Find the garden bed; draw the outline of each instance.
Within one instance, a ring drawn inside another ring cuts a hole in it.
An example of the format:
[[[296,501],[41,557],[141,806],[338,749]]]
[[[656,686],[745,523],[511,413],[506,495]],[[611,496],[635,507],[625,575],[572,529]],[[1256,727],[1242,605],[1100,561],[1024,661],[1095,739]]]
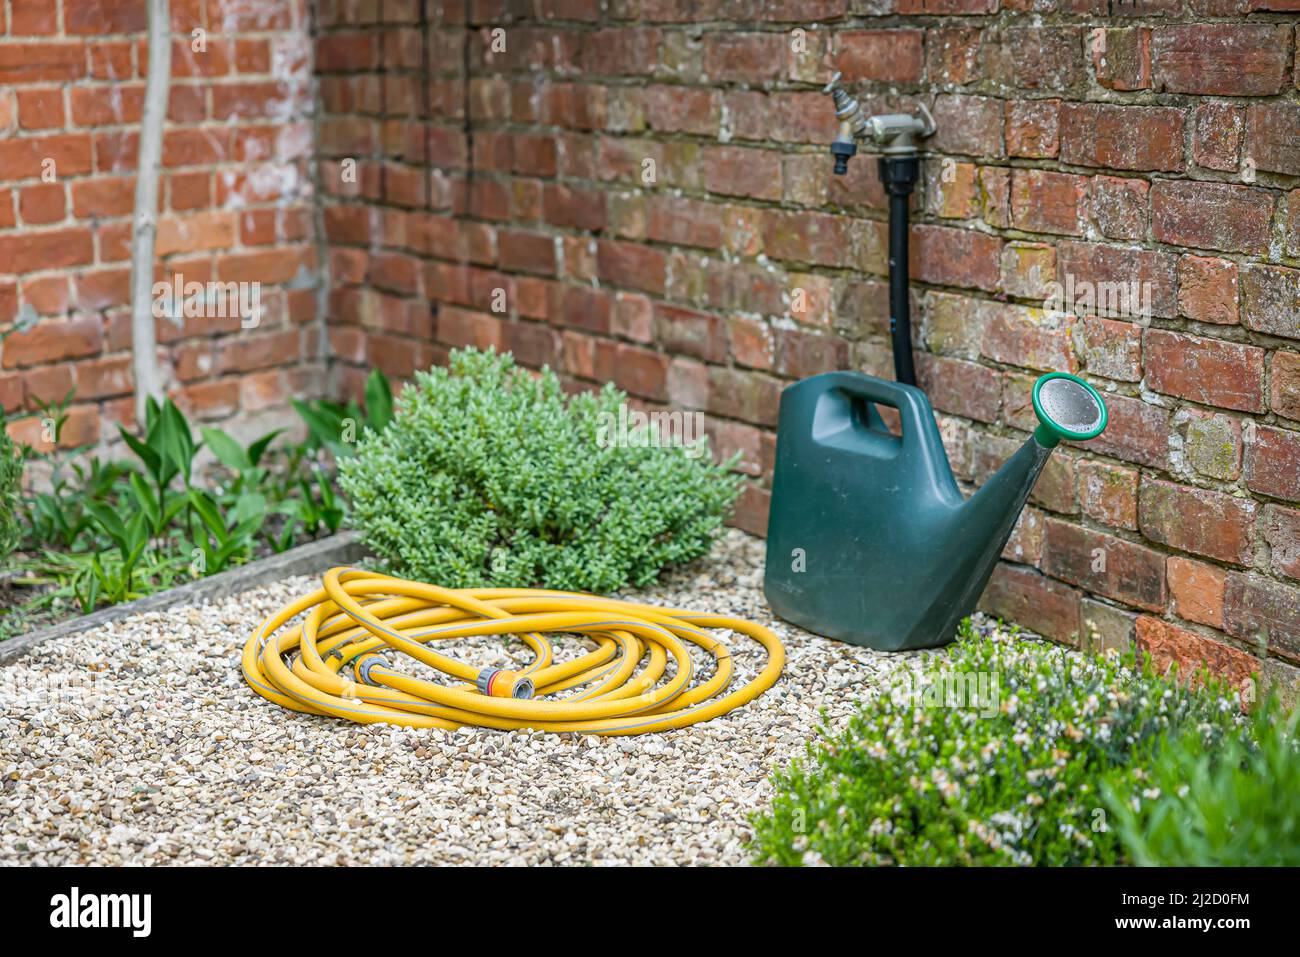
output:
[[[819,638],[773,620],[761,595],[763,541],[730,529],[706,559],[667,575],[660,584],[635,594],[648,601],[733,614],[771,625],[785,644],[789,658],[783,678],[756,701],[723,717],[670,733],[621,738],[465,729],[454,732],[364,726],[286,712],[256,696],[245,684],[238,665],[241,645],[264,616],[314,585],[312,577],[286,578],[230,595],[104,622],[89,630],[50,639],[0,670],[0,696],[7,702],[0,725],[0,864],[239,863],[737,863],[749,860],[750,813],[765,807],[772,796],[768,775],[802,753],[825,714],[833,728],[848,722],[857,700],[884,686],[894,671],[915,664],[926,654],[888,655]],[[762,666],[763,650],[737,642],[738,681]],[[482,640],[463,655],[486,664],[505,660],[501,642]]]

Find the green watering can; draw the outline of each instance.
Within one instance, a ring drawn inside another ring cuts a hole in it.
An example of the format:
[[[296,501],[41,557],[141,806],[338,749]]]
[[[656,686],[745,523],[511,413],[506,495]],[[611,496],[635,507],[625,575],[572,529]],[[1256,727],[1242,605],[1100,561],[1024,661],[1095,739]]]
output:
[[[1062,440],[1082,441],[1099,435],[1107,425],[1107,411],[1098,391],[1079,378],[1062,372],[1043,375],[1032,388],[1033,406],[1040,423],[1031,437],[973,497],[965,499],[954,480],[929,401],[920,388],[849,371],[820,374],[790,386],[782,392],[766,557],[765,594],[772,609],[781,617],[812,632],[878,650],[895,651],[943,645],[954,639],[959,622],[974,610],[1029,495],[1053,448]],[[901,420],[901,437],[890,432],[875,404],[896,408]]]

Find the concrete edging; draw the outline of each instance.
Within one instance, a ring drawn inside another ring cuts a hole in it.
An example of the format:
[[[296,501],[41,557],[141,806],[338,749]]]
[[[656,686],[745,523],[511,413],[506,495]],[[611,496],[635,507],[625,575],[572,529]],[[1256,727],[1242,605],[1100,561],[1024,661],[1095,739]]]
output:
[[[369,554],[356,531],[347,531],[236,567],[223,572],[132,601],[106,608],[0,642],[0,665],[8,664],[32,649],[50,640],[71,635],[144,612],[161,610],[180,604],[188,604],[224,597],[244,591],[270,580],[323,571],[330,567],[354,563]]]

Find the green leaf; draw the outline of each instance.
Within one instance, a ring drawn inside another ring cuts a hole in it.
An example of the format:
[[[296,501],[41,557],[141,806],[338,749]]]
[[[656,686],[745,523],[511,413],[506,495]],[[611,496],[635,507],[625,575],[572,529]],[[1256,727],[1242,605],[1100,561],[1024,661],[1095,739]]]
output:
[[[221,514],[219,507],[209,493],[200,489],[189,489],[187,494],[189,501],[205,527],[210,531],[219,545],[229,540],[227,525]]]
[[[372,369],[365,386],[365,399],[368,425],[377,432],[382,432],[391,420],[393,404],[391,388],[387,378],[377,369]]]
[[[285,430],[277,429],[259,438],[249,445],[247,452],[247,457],[253,466],[258,465],[262,457],[273,441],[277,437]]]
[[[216,428],[204,427],[202,433],[204,442],[222,464],[236,472],[243,472],[252,468],[255,463],[241,445],[224,431]]]
[[[133,472],[130,477],[130,485],[133,496],[140,508],[143,515],[147,517],[150,528],[157,532],[162,530],[162,516],[154,493],[139,474]]]
[[[119,432],[124,441],[137,457],[141,459],[150,475],[157,478],[161,469],[161,456],[145,442],[141,440],[120,425],[118,425]]]

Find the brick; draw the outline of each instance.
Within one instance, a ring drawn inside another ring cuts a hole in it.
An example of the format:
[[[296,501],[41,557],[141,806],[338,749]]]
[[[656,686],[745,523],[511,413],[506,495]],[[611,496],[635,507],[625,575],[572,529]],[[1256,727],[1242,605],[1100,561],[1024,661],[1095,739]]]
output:
[[[983,207],[983,221],[999,230],[1011,227],[1011,171],[1005,168],[991,167],[980,167],[979,172],[980,195],[977,202]]]
[[[0,176],[6,180],[17,179],[39,178],[51,170],[58,178],[86,173],[91,170],[92,145],[89,137],[83,134],[55,134],[50,136],[30,137],[0,142]]]
[[[1174,666],[1178,675],[1196,684],[1203,670],[1235,688],[1242,689],[1260,669],[1260,662],[1254,657],[1234,647],[1150,616],[1140,616],[1136,622],[1136,638],[1139,651],[1150,655],[1153,667],[1163,674]]]
[[[24,231],[20,234],[0,235],[0,270],[17,274],[33,271],[83,265],[93,260],[93,247],[90,230],[83,227],[36,231]]]
[[[66,196],[64,186],[60,183],[43,183],[36,185],[25,187],[19,192],[19,213],[24,224],[46,224],[63,220],[66,215]]]
[[[986,314],[986,305],[982,300],[936,291],[928,293],[924,301],[925,324],[924,329],[925,340],[931,351],[938,354],[973,359],[979,356]]]
[[[1224,598],[1227,573],[1224,569],[1195,560],[1178,556],[1170,556],[1166,565],[1172,612],[1184,619],[1222,629],[1224,622]]]
[[[1011,201],[1012,221],[1017,228],[1033,232],[1042,232],[1081,236],[1084,228],[1088,187],[1087,177],[1048,171],[1016,169],[1012,174]]]
[[[1041,310],[1011,305],[996,307],[990,305],[986,313],[980,349],[982,355],[993,361],[1043,371],[1075,371],[1077,364],[1073,353],[1070,327]]]
[[[1079,496],[1083,513],[1093,520],[1112,527],[1133,530],[1138,526],[1138,484],[1139,474],[1136,470],[1092,460],[1083,460],[1078,465]]]
[[[775,426],[781,388],[780,380],[758,373],[716,366],[709,366],[710,394],[708,411],[712,414],[724,416],[759,425]]]
[[[1046,522],[1043,569],[1049,575],[1126,604],[1155,611],[1163,610],[1166,596],[1164,556],[1152,549],[1111,536],[1081,528],[1049,517]]]
[[[1036,633],[1070,645],[1077,645],[1080,628],[1080,595],[1076,590],[1046,577],[1031,569],[999,562],[980,601],[979,607],[995,616],[1021,625]]]
[[[1156,543],[1222,561],[1245,565],[1251,564],[1256,509],[1253,501],[1204,489],[1200,489],[1143,477],[1139,495],[1139,526],[1145,537]]]
[[[1294,662],[1300,660],[1300,588],[1245,573],[1233,572],[1228,574],[1225,587],[1225,631],[1232,636]]]
[[[1169,412],[1126,395],[1106,395],[1106,409],[1109,413],[1109,423],[1100,435],[1088,440],[1088,449],[1141,465],[1149,465],[1153,468],[1165,468],[1169,461]]]
[[[1291,419],[1300,420],[1300,354],[1280,350],[1273,354],[1271,372],[1270,408],[1279,415]]]
[[[1005,105],[1005,138],[1007,155],[1012,157],[1045,158],[1057,157],[1060,146],[1059,120],[1061,101],[1054,99],[1042,100],[1008,100]]]
[[[60,360],[89,356],[98,353],[102,346],[102,328],[98,317],[78,316],[73,318],[41,320],[29,328],[12,333],[5,342],[3,353],[4,368],[27,367]]]
[[[134,202],[134,179],[127,177],[109,177],[97,176],[89,179],[75,180],[70,184],[73,213],[78,218],[123,216],[131,214]]]
[[[1000,280],[1002,240],[985,234],[957,228],[927,225],[913,225],[909,250],[910,272],[917,281],[990,290],[995,290]]]
[[[758,369],[772,369],[775,358],[775,346],[771,329],[767,324],[760,321],[743,317],[733,317],[728,320],[727,329],[729,352],[733,360],[740,365]]]
[[[1170,317],[1176,314],[1176,257],[1164,251],[1126,248],[1063,240],[1057,248],[1059,286],[1052,291],[1061,299],[1060,307],[1065,311],[1085,315],[1095,314],[1113,318]]]
[[[1147,386],[1155,391],[1178,396],[1208,405],[1244,411],[1264,411],[1263,395],[1265,350],[1257,347],[1183,335],[1165,330],[1149,329],[1146,334],[1144,350]]]
[[[914,83],[920,81],[923,62],[923,31],[894,28],[885,30],[857,30],[837,31],[834,35],[834,50],[835,68],[843,72],[849,82],[872,81],[888,83]],[[778,36],[778,44],[786,44],[787,38]]]
[[[545,275],[554,275],[556,270],[556,260],[555,245],[553,238],[547,235],[502,229],[498,234],[498,258],[501,268],[510,271],[515,271]]]
[[[1192,115],[1192,157],[1197,164],[1205,168],[1223,171],[1234,171],[1238,169],[1240,152],[1245,126],[1245,109],[1234,104],[1217,101],[1205,101],[1197,104]]]
[[[23,129],[55,129],[65,126],[65,121],[62,88],[47,88],[18,90],[17,95],[19,122]],[[8,123],[0,123],[2,127]]]
[[[762,82],[779,79],[784,72],[786,61],[786,36],[773,33],[722,32],[707,34],[703,39],[703,67],[708,79],[718,81]]]
[[[1295,306],[1300,300],[1300,270],[1252,263],[1246,265],[1241,276],[1241,307],[1243,324],[1253,330],[1300,340],[1300,310]]]
[[[1243,253],[1262,253],[1267,249],[1274,198],[1268,191],[1230,184],[1186,181],[1161,180],[1152,187],[1153,232],[1157,240],[1176,245]]]
[[[90,35],[102,34],[133,33],[143,31],[147,25],[145,11],[141,4],[127,0],[86,0],[72,5],[72,9],[65,11],[65,29],[68,34]]]
[[[1224,481],[1234,481],[1240,476],[1242,451],[1242,430],[1240,421],[1234,417],[1188,407],[1178,410],[1175,416],[1175,427],[1181,431],[1183,438],[1184,461],[1201,474]]]
[[[1149,186],[1145,181],[1136,179],[1124,179],[1106,176],[1095,176],[1091,183],[1091,206],[1092,218],[1103,236],[1113,239],[1128,240],[1143,240],[1147,233]]]
[[[1043,301],[1050,293],[1050,287],[1056,274],[1056,249],[1048,244],[1023,242],[1010,242],[1003,249],[1001,255],[1001,286],[1008,295]]]
[[[978,27],[954,27],[926,30],[927,77],[932,84],[963,85],[975,82],[980,78],[982,55],[982,30]]]
[[[926,205],[929,212],[939,217],[965,219],[974,215],[978,203],[975,164],[946,161],[942,164],[933,164],[927,171]]]
[[[727,354],[727,337],[722,319],[710,314],[680,307],[656,304],[654,311],[654,338],[668,353],[689,355],[710,362],[724,362]]]
[[[1180,258],[1178,267],[1179,314],[1198,321],[1219,324],[1235,324],[1238,320],[1238,266],[1231,261],[1217,258],[1187,255]]]
[[[16,84],[47,82],[64,82],[79,79],[86,74],[86,55],[84,47],[80,43],[48,42],[30,42],[0,45],[0,84]]]
[[[770,491],[758,487],[752,482],[746,483],[736,504],[731,521],[735,526],[755,535],[765,536],[767,532],[770,503]]]
[[[848,266],[854,258],[849,221],[844,217],[815,213],[795,213],[783,211],[770,211],[763,219],[763,245],[769,256],[781,260],[830,266]]]
[[[988,97],[947,94],[936,96],[932,112],[936,123],[936,133],[927,143],[933,149],[947,153],[999,158],[1004,155],[1003,134],[1005,115],[1002,101]]]
[[[1077,27],[1024,26],[1006,28],[996,35],[997,42],[991,51],[991,73],[1004,83],[1023,89],[1061,91],[1077,91],[1086,81],[1082,28]]]
[[[1132,170],[1181,171],[1183,166],[1184,111],[1167,107],[1128,106],[1063,103],[1060,117],[1060,161],[1076,165]]]
[[[666,263],[663,252],[636,244],[601,240],[597,247],[597,268],[602,279],[621,285],[648,292],[662,294],[666,284]]]
[[[1158,26],[1153,29],[1151,48],[1155,89],[1178,93],[1254,96],[1278,94],[1285,86],[1290,28],[1282,25],[1233,23]]]
[[[722,224],[718,205],[711,203],[677,197],[652,197],[648,202],[646,234],[650,239],[659,242],[715,249],[722,245]]]
[[[1094,72],[1100,86],[1117,91],[1131,91],[1149,88],[1151,83],[1150,66],[1150,28],[1139,28],[1097,29],[1090,32],[1089,41]]]
[[[921,354],[916,357],[918,382],[927,393],[934,408],[979,421],[994,422],[998,420],[1001,404],[1001,381],[998,372],[983,365]]]
[[[1135,623],[1137,615],[1103,602],[1085,598],[1080,605],[1083,629],[1082,649],[1103,654],[1112,650],[1122,654],[1132,651],[1135,646],[1136,634]]]
[[[1300,433],[1259,424],[1245,438],[1245,475],[1247,486],[1255,492],[1291,501],[1300,501],[1300,469],[1295,468],[1300,459]]]
[[[1261,523],[1261,534],[1270,547],[1270,565],[1276,573],[1295,579],[1300,579],[1300,511],[1269,503],[1264,507]]]
[[[1300,174],[1300,105],[1280,101],[1267,103],[1252,103],[1247,110],[1246,137],[1246,158],[1258,169],[1293,175]]]
[[[778,374],[795,378],[802,378],[822,372],[845,368],[848,364],[848,343],[837,336],[796,329],[775,328],[773,332],[775,343],[775,368]]]
[[[1281,706],[1285,711],[1293,712],[1300,704],[1300,669],[1284,663],[1276,659],[1265,659],[1261,662],[1262,668],[1262,692],[1267,695],[1275,693]]]
[[[1074,324],[1073,333],[1077,352],[1090,374],[1123,381],[1139,381],[1142,377],[1142,328],[1132,323],[1090,316]]]

